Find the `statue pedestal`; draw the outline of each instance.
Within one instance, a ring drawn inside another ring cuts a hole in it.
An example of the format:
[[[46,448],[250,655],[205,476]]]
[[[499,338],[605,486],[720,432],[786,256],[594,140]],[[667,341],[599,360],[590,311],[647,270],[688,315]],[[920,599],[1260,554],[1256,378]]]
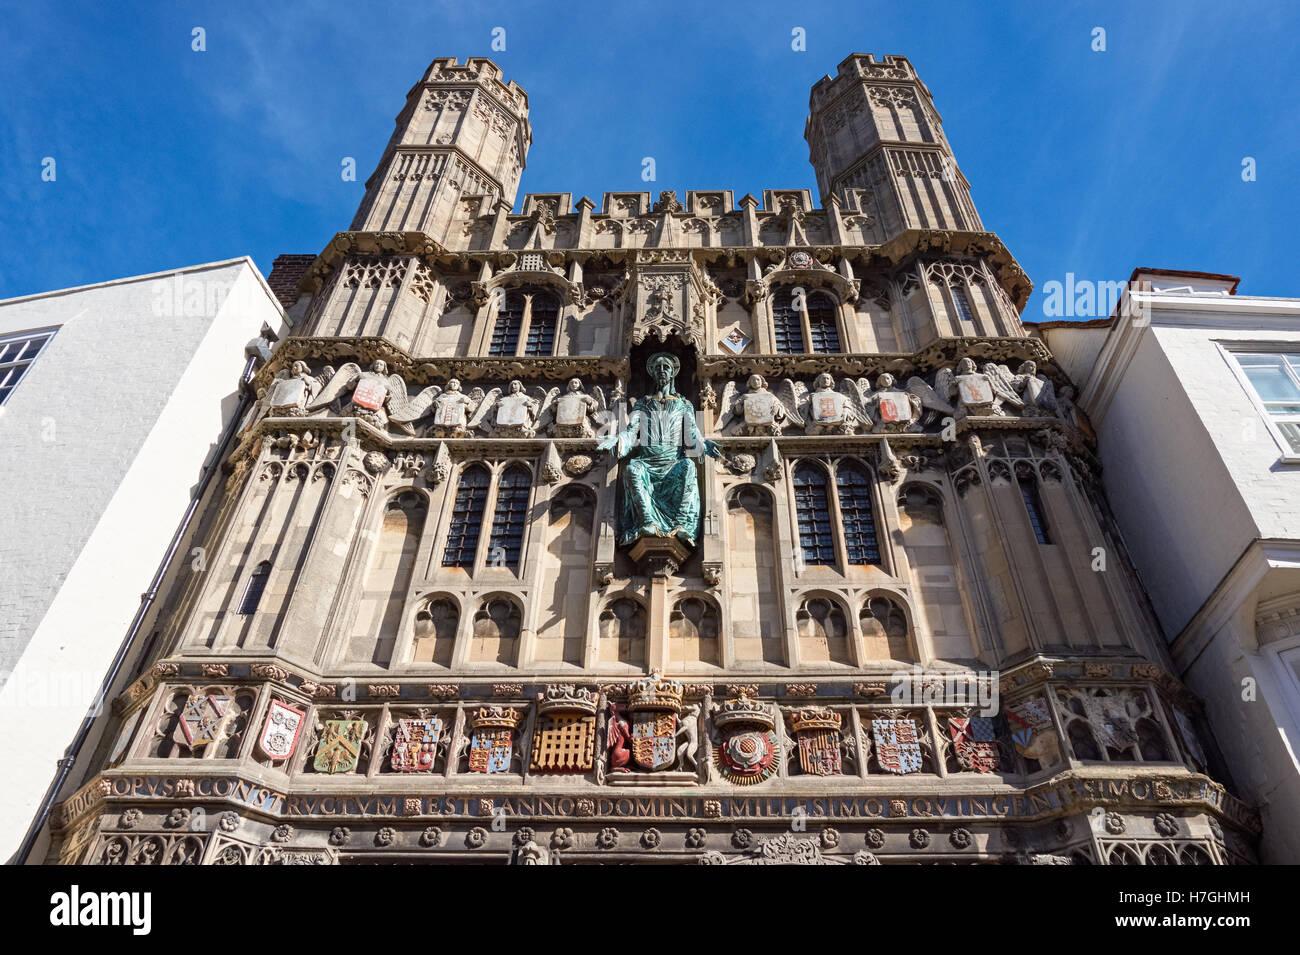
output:
[[[668,619],[667,596],[668,580],[694,550],[678,537],[642,537],[634,543],[629,555],[639,568],[650,576],[647,637],[647,656],[651,671],[667,669],[668,663],[667,623]]]
[[[653,577],[666,577],[676,573],[680,566],[692,553],[693,549],[678,537],[642,537],[635,542],[630,551],[630,556],[638,567]]]

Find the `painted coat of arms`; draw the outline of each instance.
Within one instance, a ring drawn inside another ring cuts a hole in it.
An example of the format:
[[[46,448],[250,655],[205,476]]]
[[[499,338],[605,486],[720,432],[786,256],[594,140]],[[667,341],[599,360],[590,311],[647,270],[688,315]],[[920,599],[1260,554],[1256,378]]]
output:
[[[199,749],[217,740],[220,736],[226,720],[231,697],[227,695],[192,693],[188,697],[182,711],[180,727],[188,746],[194,749]]]
[[[714,724],[722,735],[714,756],[719,773],[730,782],[740,785],[753,785],[772,777],[777,772],[777,744],[774,731],[775,719],[769,706],[744,696],[727,701],[715,709]]]
[[[672,764],[675,754],[675,742],[677,726],[677,715],[669,712],[642,711],[633,715],[631,730],[632,756],[637,765],[648,770],[662,769]]]
[[[884,771],[895,774],[907,774],[920,771],[922,767],[922,758],[916,724],[912,719],[874,719],[872,723],[872,731],[876,749],[877,762]]]
[[[992,403],[994,399],[992,388],[986,376],[978,374],[965,374],[957,376],[956,380],[961,401],[968,405],[987,405]]]
[[[665,679],[657,672],[650,677],[633,683],[629,690],[629,709],[631,713],[631,752],[633,761],[641,768],[652,771],[664,769],[672,765],[675,760],[676,741],[681,702],[684,690],[681,682]]]
[[[1059,755],[1059,738],[1053,727],[1050,713],[1046,701],[1039,697],[1031,697],[1007,706],[1005,711],[1013,744],[1021,755],[1048,764],[1055,763]]]
[[[795,712],[790,719],[797,742],[799,763],[803,772],[810,775],[838,775],[842,773],[841,735],[842,716],[826,707],[807,707]]]
[[[884,391],[877,394],[879,414],[882,422],[891,423],[910,421],[912,412],[909,396],[901,391]]]
[[[435,762],[443,725],[440,717],[414,719],[400,719],[396,728],[390,758],[391,769],[396,772],[422,772],[432,770]]]
[[[258,742],[258,747],[263,756],[274,761],[286,759],[292,754],[296,746],[306,715],[304,711],[277,700],[272,700],[270,704]]]
[[[313,767],[316,771],[329,774],[348,773],[356,769],[360,756],[361,748],[367,734],[367,725],[365,719],[331,719],[324,721],[321,737],[316,750]]]
[[[522,714],[517,709],[500,707],[481,707],[474,716],[468,761],[469,771],[481,773],[502,773],[510,770],[513,753],[513,736]]]
[[[387,386],[378,378],[363,377],[356,386],[352,398],[353,403],[370,410],[377,410],[381,408],[387,395]]]
[[[986,717],[974,716],[965,718],[951,717],[948,721],[949,732],[952,739],[956,761],[964,770],[983,773],[995,772],[999,765],[999,758],[995,727],[992,720]]]

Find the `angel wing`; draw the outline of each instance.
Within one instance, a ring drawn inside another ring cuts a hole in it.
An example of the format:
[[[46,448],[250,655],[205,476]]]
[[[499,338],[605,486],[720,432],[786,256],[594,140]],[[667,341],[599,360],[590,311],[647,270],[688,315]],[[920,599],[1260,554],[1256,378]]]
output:
[[[404,397],[405,383],[403,382],[398,390],[389,389],[389,420],[403,425],[416,420],[424,415],[432,405],[434,400],[443,390],[441,386],[433,385],[425,388],[413,397]]]
[[[536,427],[539,431],[553,423],[554,419],[555,403],[561,393],[560,387],[552,387],[549,391],[540,386],[535,386],[529,391],[539,402],[536,419],[537,423]]]
[[[309,405],[309,409],[315,409],[330,404],[348,387],[354,383],[361,374],[361,368],[354,362],[345,363]]]
[[[1016,390],[1015,376],[1004,366],[991,362],[987,362],[979,369],[988,379],[996,396],[1003,401],[1016,407],[1023,407],[1023,402]]]
[[[781,381],[776,390],[776,395],[781,402],[791,423],[801,427],[805,424],[804,411],[803,405],[807,402],[809,390],[806,384],[786,378]]]
[[[850,406],[861,421],[870,424],[872,420],[868,411],[870,398],[872,390],[866,377],[855,380],[847,377],[840,381],[837,390],[847,398]]]
[[[923,407],[932,411],[936,411],[949,415],[955,415],[955,409],[943,398],[944,390],[940,388],[938,392],[919,377],[913,375],[906,383],[905,390],[919,399]],[[936,383],[941,384],[938,376],[936,376]]]
[[[716,430],[721,433],[732,420],[736,414],[734,407],[738,391],[738,386],[734,380],[729,380],[724,387],[719,406],[720,412]]]
[[[949,367],[939,368],[935,375],[935,390],[940,399],[946,402],[955,394],[955,377],[953,369]]]
[[[473,405],[472,415],[466,427],[470,430],[479,427],[500,396],[502,389],[497,387],[484,394],[482,389],[476,388],[470,392],[469,396]]]

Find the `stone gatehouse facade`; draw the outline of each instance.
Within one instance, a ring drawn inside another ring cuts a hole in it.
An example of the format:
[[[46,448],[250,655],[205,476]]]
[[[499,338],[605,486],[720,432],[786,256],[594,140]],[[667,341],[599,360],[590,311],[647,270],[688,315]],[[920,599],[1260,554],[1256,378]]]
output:
[[[306,268],[290,313],[296,325],[258,374],[259,401],[226,461],[226,481],[202,519],[199,559],[175,566],[157,616],[158,642],[142,675],[114,704],[98,770],[56,812],[52,860],[117,864],[698,862],[1216,864],[1252,861],[1258,816],[1228,792],[1196,701],[1169,673],[1166,650],[1101,493],[1091,432],[1053,355],[1019,321],[1031,284],[1006,247],[982,225],[926,87],[905,57],[853,55],[812,89],[806,135],[819,189],[765,189],[761,198],[715,190],[526,195],[512,212],[531,139],[527,94],[488,59],[436,59],[410,92],[356,217]],[[676,388],[721,456],[693,453],[701,513],[693,543],[619,545],[626,461],[597,447],[651,386],[645,361],[664,352],[679,365]]]

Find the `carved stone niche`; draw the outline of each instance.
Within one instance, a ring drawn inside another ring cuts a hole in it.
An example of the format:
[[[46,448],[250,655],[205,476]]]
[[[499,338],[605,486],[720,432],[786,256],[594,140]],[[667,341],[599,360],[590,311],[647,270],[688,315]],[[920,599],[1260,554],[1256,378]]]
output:
[[[632,322],[629,339],[636,346],[649,339],[665,342],[671,336],[676,336],[683,342],[701,347],[704,340],[704,315],[706,302],[713,300],[719,292],[707,276],[693,265],[688,256],[656,257],[653,261],[639,256],[633,267],[626,294],[632,304]]]

